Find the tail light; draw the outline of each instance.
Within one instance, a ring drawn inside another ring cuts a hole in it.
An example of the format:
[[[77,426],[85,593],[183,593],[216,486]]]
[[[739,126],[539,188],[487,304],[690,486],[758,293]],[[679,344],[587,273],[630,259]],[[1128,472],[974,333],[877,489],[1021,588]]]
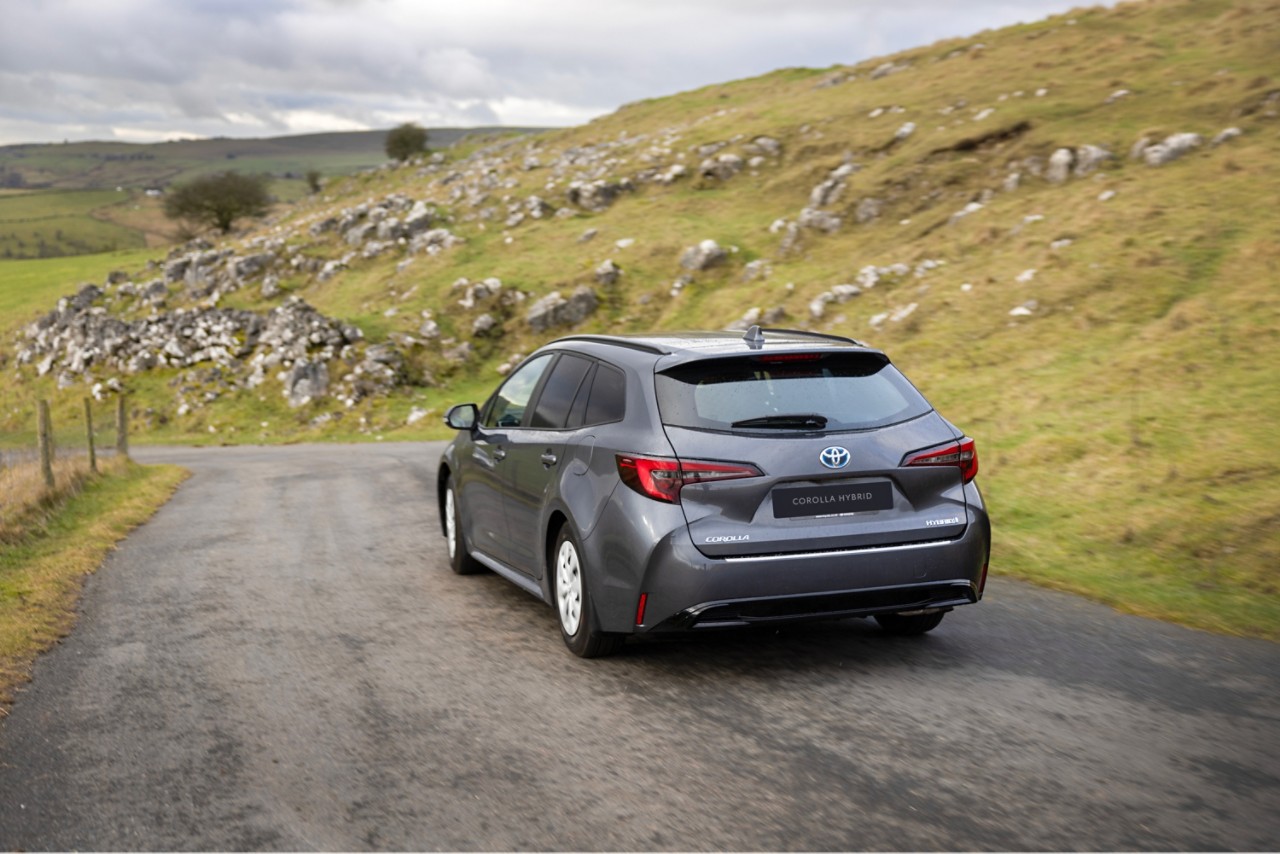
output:
[[[760,470],[753,465],[742,463],[730,463],[653,458],[618,454],[616,458],[618,471],[622,482],[637,492],[659,501],[678,504],[680,491],[684,485],[704,482],[762,476]]]
[[[909,467],[926,466],[952,466],[960,469],[964,483],[971,482],[978,472],[979,464],[974,440],[967,437],[942,447],[915,452],[907,455],[900,465]]]

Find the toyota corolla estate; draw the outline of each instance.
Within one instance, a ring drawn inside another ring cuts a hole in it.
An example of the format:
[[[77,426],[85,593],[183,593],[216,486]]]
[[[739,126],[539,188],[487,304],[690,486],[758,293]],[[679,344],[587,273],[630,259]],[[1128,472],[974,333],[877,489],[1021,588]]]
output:
[[[935,628],[950,609],[982,598],[990,549],[990,522],[976,482],[978,459],[974,441],[938,414],[884,354],[849,338],[754,327],[745,334],[722,332],[566,337],[542,347],[511,372],[484,405],[464,404],[450,408],[445,421],[459,433],[442,455],[438,476],[440,518],[452,568],[461,575],[487,568],[555,607],[565,644],[579,656],[612,654],[628,635],[849,617],[871,617],[892,634],[919,634]]]

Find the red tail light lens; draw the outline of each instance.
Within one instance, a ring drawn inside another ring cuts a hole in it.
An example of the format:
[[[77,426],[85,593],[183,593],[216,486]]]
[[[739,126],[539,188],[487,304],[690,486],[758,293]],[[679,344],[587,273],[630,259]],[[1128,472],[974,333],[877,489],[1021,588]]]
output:
[[[974,440],[967,437],[942,447],[908,454],[902,462],[902,466],[952,466],[960,468],[964,484],[970,482],[978,474],[979,463]]]
[[[618,454],[616,458],[620,479],[633,490],[656,500],[671,503],[679,503],[680,490],[685,485],[702,482],[762,476],[760,470],[753,465],[742,463],[729,463],[652,458]]]

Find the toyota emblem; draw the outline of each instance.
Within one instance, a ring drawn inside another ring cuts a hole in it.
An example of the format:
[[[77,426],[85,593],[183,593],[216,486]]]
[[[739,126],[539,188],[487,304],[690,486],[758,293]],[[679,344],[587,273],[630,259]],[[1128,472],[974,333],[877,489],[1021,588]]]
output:
[[[839,469],[845,467],[850,462],[851,456],[848,450],[839,446],[831,446],[821,451],[819,458],[821,463],[826,467],[832,469]]]

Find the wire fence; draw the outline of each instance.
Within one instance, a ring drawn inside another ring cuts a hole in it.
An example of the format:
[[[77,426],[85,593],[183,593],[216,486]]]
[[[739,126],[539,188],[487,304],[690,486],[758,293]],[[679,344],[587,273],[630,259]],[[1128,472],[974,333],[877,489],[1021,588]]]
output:
[[[102,401],[84,398],[80,406],[63,404],[55,413],[43,399],[8,425],[16,430],[7,431],[0,446],[0,542],[8,541],[21,534],[26,523],[43,508],[50,506],[62,496],[73,492],[109,459],[128,455],[127,409],[125,397],[119,396]]]

